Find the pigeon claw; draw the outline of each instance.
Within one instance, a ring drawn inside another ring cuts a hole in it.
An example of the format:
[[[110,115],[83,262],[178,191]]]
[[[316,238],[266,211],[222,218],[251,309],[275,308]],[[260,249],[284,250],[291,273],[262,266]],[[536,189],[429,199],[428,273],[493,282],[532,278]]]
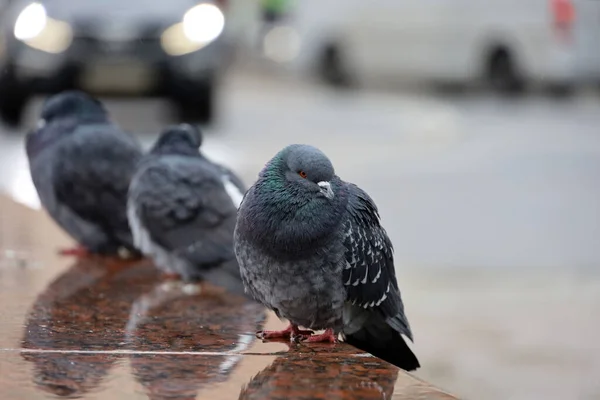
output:
[[[161,274],[162,278],[167,281],[177,281],[181,280],[181,276],[179,274],[171,272],[166,272]]]
[[[70,248],[60,249],[58,252],[59,255],[66,256],[72,256],[76,257],[81,258],[89,257],[91,254],[87,249],[82,246],[77,246]]]
[[[256,332],[257,338],[262,339],[290,339],[290,341],[295,341],[302,337],[307,337],[313,334],[314,332],[310,330],[301,330],[295,325],[290,324],[286,329],[277,331],[275,330],[268,331],[270,330],[260,331]]]
[[[296,334],[292,333],[290,336],[290,342],[293,343],[299,343],[306,340],[307,338],[311,337],[311,335],[315,332],[309,331],[299,331],[302,333],[298,333]]]
[[[306,343],[323,343],[327,342],[332,343],[338,343],[338,340],[336,335],[334,334],[333,329],[326,329],[322,334],[310,336],[303,339],[302,341]]]

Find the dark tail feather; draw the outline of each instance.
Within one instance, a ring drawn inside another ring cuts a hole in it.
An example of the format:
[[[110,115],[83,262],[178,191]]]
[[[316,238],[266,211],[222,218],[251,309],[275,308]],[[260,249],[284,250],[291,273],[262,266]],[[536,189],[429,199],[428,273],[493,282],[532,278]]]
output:
[[[351,335],[347,335],[345,341],[349,344],[380,358],[398,367],[407,371],[412,371],[420,368],[420,363],[415,355],[406,343],[402,335],[382,321],[382,322],[375,325],[368,325]]]

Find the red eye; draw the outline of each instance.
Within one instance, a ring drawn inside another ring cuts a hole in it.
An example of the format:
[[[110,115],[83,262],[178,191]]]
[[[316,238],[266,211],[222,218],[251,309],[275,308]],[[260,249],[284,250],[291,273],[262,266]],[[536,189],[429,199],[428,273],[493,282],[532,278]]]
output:
[[[306,179],[307,177],[307,176],[306,172],[305,172],[301,170],[301,171],[298,172],[298,173],[301,177]]]

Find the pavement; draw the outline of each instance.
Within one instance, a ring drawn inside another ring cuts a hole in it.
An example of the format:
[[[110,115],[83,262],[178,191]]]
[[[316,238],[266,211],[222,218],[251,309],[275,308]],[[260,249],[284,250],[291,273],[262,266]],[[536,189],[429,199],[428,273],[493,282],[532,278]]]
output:
[[[506,399],[600,399],[600,349],[597,344],[598,327],[594,317],[600,310],[600,246],[595,245],[600,233],[600,94],[586,93],[567,100],[555,100],[533,95],[514,102],[484,95],[441,96],[430,93],[337,92],[306,82],[252,72],[234,71],[220,98],[221,117],[215,126],[206,128],[206,153],[213,159],[227,163],[250,185],[263,165],[280,148],[292,142],[315,144],[330,156],[340,176],[361,186],[374,197],[396,249],[397,267],[409,317],[416,335],[416,348],[425,366],[418,375],[465,398]],[[29,179],[20,132],[0,132],[0,186],[19,202],[35,207],[39,205]],[[108,101],[108,108],[122,126],[139,133],[146,147],[151,144],[163,123],[164,107],[160,101]],[[38,101],[31,107],[28,125],[34,124]]]

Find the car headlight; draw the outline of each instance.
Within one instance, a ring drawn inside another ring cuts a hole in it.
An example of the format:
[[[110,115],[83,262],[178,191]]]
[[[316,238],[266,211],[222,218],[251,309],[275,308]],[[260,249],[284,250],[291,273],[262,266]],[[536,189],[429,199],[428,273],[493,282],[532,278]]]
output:
[[[14,28],[14,37],[23,41],[35,38],[37,36],[43,31],[47,23],[47,16],[46,11],[43,5],[39,3],[32,3],[25,7],[17,17]]]
[[[167,53],[174,56],[187,54],[198,50],[210,43],[220,36],[224,29],[225,23],[225,17],[220,8],[213,4],[207,3],[202,3],[193,7],[186,12],[183,17],[182,22],[174,24],[163,32],[161,39],[162,46]]]
[[[225,19],[221,10],[215,5],[206,3],[197,5],[186,12],[183,18],[183,29],[184,33],[189,40],[196,43],[209,43],[218,37],[224,29]]]
[[[72,30],[69,24],[48,17],[45,7],[39,3],[31,3],[21,11],[16,20],[13,31],[15,38],[25,43],[31,47],[49,53],[60,53],[66,50],[70,45],[72,41]]]

